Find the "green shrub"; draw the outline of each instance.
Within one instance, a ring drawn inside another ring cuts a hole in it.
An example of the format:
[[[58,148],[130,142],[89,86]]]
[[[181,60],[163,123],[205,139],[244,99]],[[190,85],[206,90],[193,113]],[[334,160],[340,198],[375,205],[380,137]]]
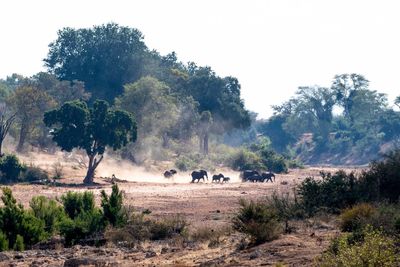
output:
[[[21,235],[17,235],[15,244],[14,245],[13,249],[16,251],[24,251],[25,249],[24,240],[22,236]]]
[[[2,232],[0,230],[0,251],[5,251],[9,249],[9,242],[6,235]]]
[[[195,162],[195,161],[188,157],[184,156],[180,156],[180,157],[176,159],[175,164],[176,167],[181,171],[186,171],[195,169],[198,167],[198,163]]]
[[[103,212],[104,220],[109,223],[113,226],[120,226],[125,224],[127,220],[127,217],[123,209],[123,193],[119,189],[117,184],[112,186],[112,192],[109,197],[103,189],[101,192],[101,205]]]
[[[85,191],[84,193],[72,192],[70,191],[60,197],[63,204],[65,213],[67,214],[69,218],[73,219],[83,212],[92,212],[95,208],[95,202],[93,193],[89,191]]]
[[[356,205],[351,208],[344,210],[340,216],[340,227],[342,231],[350,232],[362,230],[366,225],[377,212],[376,208],[369,204],[362,203]]]
[[[312,215],[322,208],[330,212],[339,213],[341,209],[351,206],[360,200],[357,184],[357,180],[354,173],[347,174],[343,171],[339,171],[334,174],[321,172],[322,180],[317,180],[313,178],[309,177],[304,180],[298,188],[298,192],[301,198],[301,202],[304,209],[308,215]]]
[[[19,162],[19,160],[16,155],[5,155],[7,156],[3,156],[0,160],[0,173],[1,171],[0,179],[1,183],[3,183],[16,182],[20,180],[20,173],[25,169],[24,165]]]
[[[330,249],[321,256],[318,260],[318,266],[330,266],[328,267],[343,266],[399,266],[400,262],[399,254],[396,253],[396,248],[394,240],[386,236],[381,232],[377,230],[373,230],[371,227],[367,227],[363,232],[364,240],[353,243],[349,241],[347,234],[342,235],[337,239],[332,241]]]
[[[73,219],[65,217],[60,223],[60,232],[61,236],[65,238],[65,244],[68,246],[80,243],[90,238],[96,237],[104,231],[104,223],[103,218],[101,213],[99,209],[94,209],[89,212],[82,212]]]
[[[266,168],[267,169],[273,172],[278,173],[287,173],[288,169],[288,165],[286,159],[281,155],[270,149],[265,149],[260,152],[263,164]]]
[[[17,232],[23,237],[24,243],[27,247],[30,247],[35,244],[46,239],[46,237],[50,236],[45,231],[44,226],[45,228],[45,225],[43,221],[37,218],[32,214],[28,212],[25,211],[22,222],[21,222],[19,231]]]
[[[48,180],[48,176],[47,172],[38,167],[34,166],[35,165],[31,165],[27,167],[26,167],[21,176],[21,180],[25,181],[29,181],[29,182],[33,181],[37,181]]]
[[[36,196],[31,199],[30,204],[31,209],[34,216],[39,219],[43,221],[45,230],[50,235],[54,234],[57,230],[58,225],[59,223],[65,215],[62,206],[58,205],[58,203],[43,196]]]
[[[246,149],[242,149],[232,155],[231,159],[229,159],[229,165],[232,169],[241,171],[246,170],[258,170],[266,168],[263,164],[261,157],[254,152],[250,151]]]
[[[258,244],[273,240],[278,238],[282,231],[281,227],[278,220],[278,216],[275,210],[270,207],[264,202],[245,201],[244,199],[240,199],[240,205],[241,207],[239,211],[233,219],[233,228],[238,231],[244,233],[249,236],[253,244]]]

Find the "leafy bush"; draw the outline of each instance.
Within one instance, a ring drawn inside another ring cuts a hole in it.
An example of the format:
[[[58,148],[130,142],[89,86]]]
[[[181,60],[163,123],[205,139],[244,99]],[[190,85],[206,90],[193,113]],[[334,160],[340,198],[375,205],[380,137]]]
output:
[[[282,231],[281,227],[278,220],[278,216],[276,211],[265,203],[261,202],[248,201],[241,199],[239,203],[241,207],[239,211],[233,219],[233,228],[238,231],[244,233],[249,236],[253,244],[258,244],[277,239]]]
[[[367,222],[371,220],[371,219],[377,211],[376,208],[369,204],[362,203],[356,205],[351,208],[344,210],[340,216],[340,227],[342,231],[351,232],[360,230],[364,228]]]
[[[82,240],[90,238],[103,232],[104,228],[104,219],[102,214],[98,208],[95,208],[95,203],[94,196],[92,192],[87,191],[83,193],[73,192],[69,192],[61,197],[62,202],[64,207],[64,211],[68,217],[62,219],[60,223],[60,233],[65,239],[66,245],[72,245],[81,242]]]
[[[45,239],[46,235],[43,222],[24,210],[22,205],[17,203],[13,196],[10,188],[4,187],[6,188],[2,188],[3,194],[1,198],[4,206],[0,208],[0,228],[8,241],[9,247],[14,248],[18,235],[23,236],[24,244],[29,247],[34,244]]]
[[[288,170],[288,165],[286,159],[281,155],[270,149],[265,149],[260,152],[263,164],[266,168],[267,169],[273,172],[280,173],[286,173]]]
[[[339,171],[334,174],[321,172],[322,180],[317,180],[313,178],[309,177],[304,180],[299,187],[298,192],[301,197],[302,205],[308,215],[311,215],[323,208],[330,212],[337,213],[342,209],[350,206],[356,203],[359,199],[359,195],[356,183],[356,178],[353,172],[347,175],[344,171]]]
[[[264,169],[264,166],[261,157],[254,152],[250,151],[246,149],[242,149],[237,152],[233,154],[231,159],[229,159],[229,164],[232,169],[241,171],[246,170],[257,170]]]
[[[186,171],[196,169],[198,166],[198,164],[193,160],[188,157],[184,156],[180,156],[180,157],[176,159],[175,164],[176,167],[181,171]]]
[[[43,221],[45,230],[50,236],[56,232],[58,225],[65,215],[62,206],[58,205],[56,201],[49,199],[43,196],[36,196],[31,199],[30,204],[31,209],[34,216],[39,219]]]
[[[9,242],[6,235],[1,231],[0,232],[0,251],[5,251],[9,249]]]
[[[13,249],[16,251],[24,251],[25,249],[24,240],[22,236],[21,235],[17,235],[15,244],[14,245]]]
[[[5,155],[7,156],[3,156],[0,160],[0,182],[3,183],[16,182],[20,180],[20,174],[25,168],[23,164],[22,165],[16,155]]]
[[[118,185],[112,185],[112,192],[109,197],[103,189],[101,192],[101,206],[103,210],[103,214],[104,220],[111,224],[113,226],[120,226],[125,224],[127,220],[127,216],[123,211],[123,192],[119,191]]]
[[[36,166],[33,165],[29,165],[31,166],[26,167],[24,171],[22,173],[21,177],[23,181],[33,181],[48,180],[48,176],[47,172]]]
[[[396,248],[394,240],[386,236],[381,232],[377,230],[373,230],[371,227],[367,227],[364,231],[363,236],[364,236],[363,240],[355,243],[349,242],[348,235],[342,235],[331,243],[331,248],[318,259],[318,266],[327,266],[331,267],[338,266],[397,266],[400,264],[400,259],[399,254],[396,253]]]
[[[92,212],[95,208],[95,202],[93,193],[89,191],[82,193],[68,191],[65,195],[61,196],[61,200],[62,202],[64,207],[64,211],[65,211],[69,218],[73,219],[83,212]]]

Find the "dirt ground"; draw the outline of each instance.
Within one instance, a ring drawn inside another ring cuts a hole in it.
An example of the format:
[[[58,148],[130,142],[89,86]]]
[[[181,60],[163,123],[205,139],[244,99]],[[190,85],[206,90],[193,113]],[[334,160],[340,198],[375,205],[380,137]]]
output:
[[[171,241],[145,243],[138,249],[127,249],[108,246],[100,248],[86,247],[60,248],[53,250],[32,250],[21,253],[15,252],[7,252],[0,255],[0,266],[189,266],[273,266],[279,263],[289,266],[309,266],[314,262],[314,258],[327,248],[329,241],[337,232],[333,218],[320,218],[294,223],[295,229],[294,233],[282,235],[278,240],[258,246],[241,250],[239,248],[243,238],[240,234],[234,233],[225,237],[215,246],[211,246],[206,242],[180,246]],[[142,169],[131,166],[125,162],[110,162],[103,164],[106,168],[98,172],[111,177],[110,166],[118,178],[130,181],[118,184],[125,193],[125,204],[132,206],[136,211],[151,210],[151,216],[160,217],[179,214],[186,218],[190,224],[189,228],[193,230],[203,227],[219,229],[230,225],[232,217],[239,207],[238,202],[240,198],[257,199],[270,195],[275,191],[279,193],[293,192],[293,188],[307,176],[318,176],[321,170],[334,171],[334,168],[311,167],[304,169],[291,170],[286,174],[277,174],[275,183],[242,183],[239,179],[239,173],[221,169],[214,173],[222,172],[233,180],[229,183],[219,184],[208,181],[197,183],[190,183],[189,172],[179,173],[174,179],[167,179],[162,176],[162,172],[149,173]],[[11,186],[13,193],[17,200],[27,206],[34,195],[43,195],[55,199],[70,190],[79,191],[89,190],[94,192],[98,202],[100,190],[111,191],[111,185],[98,176],[95,181],[97,185],[89,187],[81,185],[84,170],[76,167],[76,162],[69,162],[64,158],[63,164],[66,177],[60,181],[64,186],[25,185],[21,184]],[[34,158],[27,156],[24,160],[51,170],[54,158]]]

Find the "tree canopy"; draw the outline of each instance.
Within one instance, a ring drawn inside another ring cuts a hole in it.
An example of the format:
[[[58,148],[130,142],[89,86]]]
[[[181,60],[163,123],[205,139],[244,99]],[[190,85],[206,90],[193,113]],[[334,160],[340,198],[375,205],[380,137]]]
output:
[[[103,158],[103,154],[108,146],[115,150],[119,149],[128,144],[126,143],[136,141],[136,123],[131,113],[116,109],[111,109],[106,101],[95,100],[92,108],[88,108],[87,103],[77,100],[75,101],[67,102],[57,109],[45,113],[44,121],[47,127],[53,127],[52,132],[53,139],[63,150],[70,151],[74,148],[79,148],[85,150],[89,158],[88,169],[84,182],[87,183],[93,183],[94,174],[95,170]]]

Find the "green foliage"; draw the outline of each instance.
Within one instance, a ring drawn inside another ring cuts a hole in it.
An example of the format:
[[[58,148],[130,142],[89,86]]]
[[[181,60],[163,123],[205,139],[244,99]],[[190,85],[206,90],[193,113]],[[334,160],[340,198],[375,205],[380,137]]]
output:
[[[96,100],[92,108],[89,109],[86,103],[81,101],[75,101],[67,102],[58,109],[46,112],[44,116],[44,121],[47,127],[55,126],[52,132],[53,139],[63,150],[70,151],[74,148],[80,148],[85,150],[89,158],[89,162],[87,174],[85,180],[86,183],[92,183],[95,170],[102,159],[107,145],[115,150],[125,147],[129,141],[136,142],[136,124],[132,115],[126,111],[110,109],[108,103],[104,101]]]
[[[86,191],[83,193],[68,191],[67,193],[61,196],[61,200],[65,211],[69,218],[74,219],[80,214],[85,212],[88,213],[92,212],[95,208],[95,202],[93,193],[89,191]]]
[[[63,209],[56,201],[49,199],[44,196],[36,196],[31,199],[30,204],[31,209],[34,216],[44,222],[44,227],[45,231],[51,235],[55,234],[58,229],[58,225],[65,215]]]
[[[66,245],[73,245],[102,232],[105,226],[102,213],[99,209],[95,207],[95,202],[93,192],[86,191],[83,193],[73,192],[69,191],[64,195],[61,198],[67,217],[62,218],[60,225],[60,233],[65,239]]]
[[[21,235],[17,235],[15,244],[14,245],[13,249],[16,251],[23,251],[25,250],[24,239]]]
[[[14,248],[17,241],[17,237],[20,236],[23,238],[23,244],[29,247],[36,243],[45,239],[46,235],[44,228],[44,224],[42,221],[23,209],[23,207],[21,204],[17,204],[15,198],[13,197],[11,189],[4,187],[2,190],[3,194],[1,198],[4,206],[0,208],[0,228],[6,239],[10,247]]]
[[[19,181],[21,177],[20,176],[21,172],[25,170],[25,167],[19,161],[19,160],[16,155],[9,155],[3,156],[0,160],[0,170],[1,174],[0,179],[1,183],[15,182]]]
[[[179,156],[175,161],[175,166],[181,171],[186,171],[196,169],[198,165],[195,161],[188,157],[184,156]]]
[[[136,29],[120,26],[114,23],[109,23],[104,25],[96,26],[86,29],[80,29],[64,28],[58,32],[58,38],[48,46],[50,49],[47,57],[44,61],[49,70],[57,76],[61,80],[76,80],[83,81],[94,98],[105,99],[110,102],[113,102],[114,98],[121,93],[124,84],[134,81],[139,78],[142,67],[143,56],[147,51],[141,32]],[[69,50],[69,54],[64,52]]]
[[[1,231],[0,232],[0,251],[7,251],[9,248],[9,242],[6,235]]]
[[[400,258],[395,245],[395,241],[391,238],[386,236],[380,231],[367,227],[364,231],[364,236],[363,240],[355,243],[349,242],[348,235],[345,234],[340,236],[337,240],[332,241],[331,249],[322,255],[318,260],[318,266],[327,266],[331,267],[338,266],[382,266],[398,266],[400,263]]]
[[[312,215],[320,209],[323,208],[331,212],[337,213],[342,209],[351,206],[359,200],[359,194],[356,185],[356,178],[354,173],[347,174],[343,171],[339,171],[334,174],[321,172],[322,180],[317,180],[313,178],[309,177],[304,180],[298,188],[298,192],[301,197],[302,204],[307,214]]]
[[[243,148],[234,154],[230,160],[229,158],[229,166],[233,168],[235,170],[255,170],[264,169],[264,166],[261,157],[254,152],[248,150]]]
[[[340,218],[340,227],[342,231],[351,232],[358,231],[364,228],[366,224],[365,221],[370,220],[373,215],[377,212],[376,210],[372,205],[364,203],[363,203],[355,205],[351,208],[345,210],[341,213]]]
[[[103,212],[104,220],[111,224],[113,226],[120,226],[125,224],[127,220],[126,215],[123,209],[123,192],[119,190],[118,185],[112,185],[112,192],[109,197],[103,189],[101,192],[101,205]]]
[[[233,228],[238,231],[244,233],[249,236],[254,244],[260,244],[266,242],[271,241],[278,238],[282,230],[278,220],[278,215],[276,210],[267,205],[263,202],[246,201],[242,198],[239,203],[241,207],[239,211],[233,219]]]

